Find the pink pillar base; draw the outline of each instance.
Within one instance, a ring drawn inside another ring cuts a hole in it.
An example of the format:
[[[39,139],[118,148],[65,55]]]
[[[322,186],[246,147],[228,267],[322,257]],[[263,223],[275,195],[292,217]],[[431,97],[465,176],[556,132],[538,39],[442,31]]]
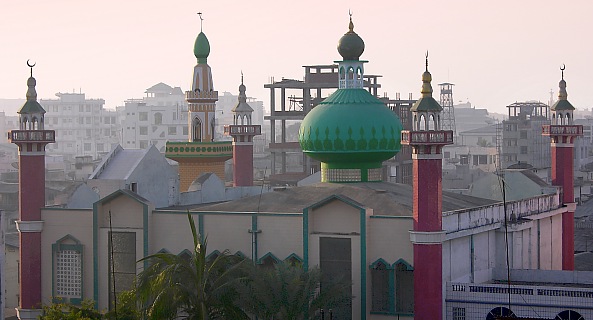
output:
[[[442,244],[414,244],[414,320],[442,320],[442,305],[443,301],[442,292]]]
[[[21,275],[20,292],[20,309],[33,309],[41,307],[41,233],[24,232],[20,234],[20,269],[19,271]]]

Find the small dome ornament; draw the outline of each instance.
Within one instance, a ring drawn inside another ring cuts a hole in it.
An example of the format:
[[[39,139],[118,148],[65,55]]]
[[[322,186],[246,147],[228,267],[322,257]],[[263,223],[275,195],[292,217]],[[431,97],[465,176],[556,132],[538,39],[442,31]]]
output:
[[[550,109],[552,112],[561,111],[570,111],[575,110],[574,106],[568,101],[567,97],[566,82],[564,79],[564,74],[565,66],[564,64],[560,67],[561,73],[561,79],[559,85],[558,100],[552,105]]]
[[[349,12],[350,17],[349,26],[349,31],[342,36],[339,41],[337,48],[339,53],[342,57],[344,61],[354,60],[355,61],[359,60],[360,57],[364,51],[365,47],[364,42],[360,36],[354,32],[354,25],[352,19],[352,14],[353,13]]]
[[[426,60],[426,64],[425,62],[426,67],[425,71],[422,76],[422,79],[423,83],[421,93],[423,97],[430,96],[432,96],[433,90],[431,84],[432,78],[431,74],[428,70],[428,51],[426,51],[426,56],[425,54]]]
[[[200,20],[200,24],[201,28],[200,32],[197,37],[194,46],[194,54],[198,61],[198,63],[207,63],[207,59],[209,55],[210,51],[210,45],[208,40],[206,36],[203,32],[203,22],[202,13],[200,12],[198,13]]]

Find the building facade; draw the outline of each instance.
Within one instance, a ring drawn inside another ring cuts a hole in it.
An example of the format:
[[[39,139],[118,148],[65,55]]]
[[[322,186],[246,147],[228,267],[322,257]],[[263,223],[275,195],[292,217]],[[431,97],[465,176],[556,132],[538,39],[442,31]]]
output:
[[[58,142],[48,147],[48,154],[58,154],[64,156],[64,160],[73,164],[76,156],[85,155],[91,155],[95,159],[100,159],[102,155],[110,151],[112,147],[119,143],[121,138],[121,130],[116,111],[103,108],[105,101],[101,99],[87,99],[84,93],[56,93],[57,99],[41,99],[40,102],[47,108],[46,126],[56,132]]]

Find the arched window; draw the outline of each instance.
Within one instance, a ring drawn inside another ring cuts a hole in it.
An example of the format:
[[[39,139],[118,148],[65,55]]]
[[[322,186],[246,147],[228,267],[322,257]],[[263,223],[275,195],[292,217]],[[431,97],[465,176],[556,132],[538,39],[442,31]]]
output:
[[[155,125],[159,125],[162,124],[163,121],[162,114],[157,112],[156,114],[155,112],[154,119],[154,123]]]
[[[273,269],[276,264],[281,262],[280,261],[280,260],[271,253],[269,252],[259,259],[257,262],[260,268],[267,269]]]
[[[53,259],[53,296],[62,298],[67,302],[78,304],[82,301],[82,263],[83,247],[77,239],[70,235],[67,235],[62,238],[52,245]]]
[[[436,120],[433,114],[430,114],[429,117],[428,126],[428,130],[434,131],[436,127]]]
[[[192,141],[197,142],[201,142],[202,140],[202,125],[200,119],[197,117],[195,117],[192,122]]]
[[[371,285],[372,289],[371,304],[371,312],[383,313],[387,312],[391,313],[394,312],[394,301],[393,278],[393,271],[390,265],[386,263],[381,259],[371,265]]]
[[[501,317],[505,317],[516,318],[516,315],[509,309],[505,307],[496,307],[489,312],[486,317],[486,320],[495,320],[500,318]]]
[[[424,115],[422,113],[420,116],[419,122],[419,126],[418,130],[422,131],[426,130],[426,120]]]
[[[394,265],[395,277],[395,295],[396,307],[395,305],[396,312],[402,313],[406,313],[411,314],[414,310],[414,285],[413,268],[409,264],[402,260],[400,260]]]
[[[214,141],[215,135],[215,120],[213,117],[210,122],[211,136],[211,141]]]
[[[570,310],[566,310],[561,312],[553,319],[556,320],[584,320],[584,319],[578,312]]]

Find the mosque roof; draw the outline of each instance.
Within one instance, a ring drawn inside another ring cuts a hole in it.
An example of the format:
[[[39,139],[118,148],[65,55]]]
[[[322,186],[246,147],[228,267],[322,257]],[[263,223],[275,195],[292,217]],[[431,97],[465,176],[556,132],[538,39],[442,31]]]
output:
[[[302,213],[302,210],[332,196],[346,197],[368,208],[373,208],[373,215],[398,216],[412,216],[413,194],[412,185],[398,184],[384,182],[336,183],[326,183],[322,182],[314,185],[290,188],[276,189],[276,191],[266,193],[233,201],[196,207],[192,210],[202,211],[245,212],[280,213]],[[442,208],[443,212],[470,208],[497,203],[499,201],[469,196],[443,191]]]

